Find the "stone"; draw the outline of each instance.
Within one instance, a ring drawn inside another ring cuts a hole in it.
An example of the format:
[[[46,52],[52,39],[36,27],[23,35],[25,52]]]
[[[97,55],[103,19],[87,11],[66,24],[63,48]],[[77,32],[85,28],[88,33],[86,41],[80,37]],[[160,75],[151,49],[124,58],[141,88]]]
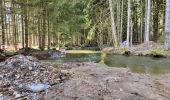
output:
[[[61,70],[45,64],[38,61],[35,57],[29,56],[20,55],[16,55],[14,56],[13,56],[4,61],[5,62],[0,63],[0,91],[3,92],[3,93],[5,97],[18,98],[27,98],[28,95],[33,92],[38,92],[46,90],[52,85],[54,84],[58,84],[61,80],[57,80],[61,78],[61,73],[62,75],[62,81],[63,81],[68,78],[68,72],[64,70],[62,72]],[[0,98],[2,98],[1,96]]]

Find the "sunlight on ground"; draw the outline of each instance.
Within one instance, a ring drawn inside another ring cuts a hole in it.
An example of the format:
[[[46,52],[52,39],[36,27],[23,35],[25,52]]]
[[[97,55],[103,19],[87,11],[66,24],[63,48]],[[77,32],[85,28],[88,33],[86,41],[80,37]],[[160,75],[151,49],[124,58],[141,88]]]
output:
[[[68,53],[81,54],[79,53],[83,54],[96,53],[101,53],[101,51],[97,51],[87,50],[69,50],[65,51]]]

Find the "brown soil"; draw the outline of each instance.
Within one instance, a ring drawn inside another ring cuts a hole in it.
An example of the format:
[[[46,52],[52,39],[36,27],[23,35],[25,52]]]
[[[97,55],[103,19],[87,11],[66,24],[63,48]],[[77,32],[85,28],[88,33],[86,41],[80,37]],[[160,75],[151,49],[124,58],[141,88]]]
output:
[[[157,76],[148,75],[144,74],[132,73],[127,69],[121,68],[111,68],[105,67],[92,63],[82,63],[84,64],[79,64],[67,65],[67,69],[66,69],[71,75],[71,77],[67,80],[50,88],[47,97],[48,95],[48,100],[169,100],[170,98],[170,85],[169,87],[170,81],[170,74],[163,75]],[[38,96],[39,100],[43,100],[46,94],[42,93]]]
[[[33,100],[33,98],[40,100],[169,100],[170,98],[170,74],[166,74],[157,76],[146,74],[132,73],[129,69],[123,68],[115,68],[105,67],[104,65],[100,65],[95,63],[69,63],[57,65],[49,65],[39,62],[36,58],[28,56],[18,55],[12,57],[8,59],[0,65],[0,100],[5,98],[5,100]],[[43,83],[43,81],[49,82],[50,87],[47,92],[43,91],[37,92],[35,97],[32,96],[36,94],[30,91],[26,91],[23,87],[19,87],[20,83],[23,86],[27,84],[34,83]],[[17,91],[17,96],[16,94]]]

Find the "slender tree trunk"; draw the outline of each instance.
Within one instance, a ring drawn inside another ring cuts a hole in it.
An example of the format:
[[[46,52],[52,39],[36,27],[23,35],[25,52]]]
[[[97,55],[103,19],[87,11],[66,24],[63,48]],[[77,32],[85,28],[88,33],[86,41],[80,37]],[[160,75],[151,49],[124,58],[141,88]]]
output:
[[[40,29],[41,25],[41,20],[42,19],[38,18],[38,31],[39,43],[39,49],[43,48],[42,47],[42,40],[41,27]]]
[[[42,37],[42,46],[41,50],[44,50],[45,49],[45,45],[46,41],[45,43],[46,33],[46,4],[44,0],[43,1],[43,15],[42,13],[43,17],[43,21],[42,28],[42,34],[43,32]]]
[[[48,19],[48,48],[49,50],[51,46],[51,42],[50,29],[50,23]]]
[[[113,37],[112,35],[113,39],[113,41],[114,47],[118,47],[117,39],[116,32],[116,28],[114,18],[114,13],[112,0],[109,0],[109,5],[111,17],[111,25],[112,33]]]
[[[131,0],[128,0],[128,11],[127,9],[128,15],[127,28],[127,40],[126,38],[127,42],[127,47],[129,47],[129,43],[130,39],[129,41],[130,37],[130,26],[131,20],[130,22],[131,18]]]
[[[25,27],[25,47],[27,50],[28,46],[28,37],[29,39],[28,30],[28,7],[27,6],[28,0],[26,0],[26,6],[24,8],[24,13],[25,19],[24,17]]]
[[[24,8],[22,4],[21,7],[21,12],[22,10],[21,14],[22,12],[21,17],[22,29],[22,48],[25,48],[25,42],[23,41],[25,41],[24,28]]]
[[[160,4],[159,0],[155,0],[153,1],[154,3],[154,8],[153,21],[153,39],[156,43],[157,42],[159,35],[159,5],[160,7],[159,2]]]
[[[124,9],[123,11],[124,7],[123,8],[124,4],[124,0],[122,0],[121,9],[121,20],[120,24],[121,22],[120,31],[120,42],[122,42],[122,38],[123,30],[123,23],[124,13]]]
[[[120,19],[121,15],[121,10],[120,6],[121,0],[118,0],[117,3],[117,13],[116,11],[117,16],[116,21],[117,19],[116,23],[117,25],[116,24],[117,27],[116,29],[117,31],[118,40],[117,38],[118,44],[120,41],[120,37],[121,39],[120,34],[120,25],[121,17]]]
[[[9,21],[8,30],[8,36],[7,43],[9,47],[10,44],[11,32],[11,21]]]
[[[4,14],[4,8],[5,10],[4,5],[4,0],[1,0],[0,4],[1,8],[1,20],[2,26],[1,24],[2,28],[2,48],[4,51],[5,47],[5,27]]]
[[[140,25],[141,23],[140,36],[140,42],[142,43],[144,39],[143,40],[144,37],[143,32],[144,34],[144,30],[145,24],[144,25],[145,21],[144,19],[145,11],[145,0],[141,0],[141,19],[140,17],[141,21]]]
[[[149,0],[147,0],[147,11],[145,12],[147,12],[146,16],[145,29],[145,42],[149,42],[150,28],[150,21],[151,7],[151,1]]]
[[[133,42],[133,23],[131,19],[130,33],[130,46],[132,46]]]
[[[170,0],[166,0],[166,8],[165,21],[165,39],[164,46],[165,44],[165,49],[169,49],[170,47]]]
[[[132,19],[133,26],[133,30],[132,28],[133,32],[133,40],[134,42],[138,42],[138,6],[137,5],[138,1],[136,0],[132,1],[134,2],[133,13],[133,19],[132,17],[133,21]]]
[[[13,40],[12,38],[14,49],[15,47],[15,51],[17,49],[16,44],[17,46],[16,41],[16,17],[15,10],[16,8],[15,7],[14,0],[12,0],[12,27],[13,31],[12,29],[13,35]]]

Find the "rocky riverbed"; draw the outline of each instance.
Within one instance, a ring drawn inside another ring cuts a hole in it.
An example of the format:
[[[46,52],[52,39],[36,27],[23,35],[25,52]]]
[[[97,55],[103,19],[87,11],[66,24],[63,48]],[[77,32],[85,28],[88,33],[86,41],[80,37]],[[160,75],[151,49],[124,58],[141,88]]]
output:
[[[30,56],[16,55],[6,60],[5,62],[1,63],[0,76],[1,76],[0,83],[0,99],[2,98],[6,100],[17,100],[15,99],[22,100],[24,99],[31,100],[35,99],[40,100],[169,100],[170,98],[170,74],[156,75],[133,73],[127,68],[112,68],[102,65],[94,63],[89,62],[79,63],[74,63],[54,64],[52,65],[39,62],[36,58]],[[36,89],[41,90],[36,92]]]

